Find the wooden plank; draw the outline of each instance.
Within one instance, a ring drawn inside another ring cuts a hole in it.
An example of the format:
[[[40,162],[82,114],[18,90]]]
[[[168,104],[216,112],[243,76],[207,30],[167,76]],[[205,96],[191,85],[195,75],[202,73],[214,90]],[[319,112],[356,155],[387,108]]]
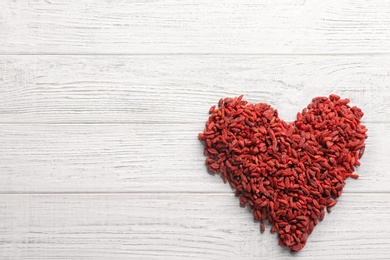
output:
[[[68,192],[213,192],[232,193],[231,188],[221,180],[219,176],[208,175],[204,162],[203,148],[196,134],[203,130],[203,125],[197,124],[159,125],[139,124],[98,125],[94,124],[84,125],[62,125],[52,124],[50,125],[0,125],[0,189],[1,193]],[[366,124],[369,130],[365,154],[361,161],[362,165],[356,172],[362,176],[357,180],[348,180],[344,192],[390,192],[390,181],[388,177],[389,162],[388,155],[390,124]]]
[[[390,59],[386,59],[381,56],[368,56],[363,58],[359,56],[307,56],[303,57],[289,56],[272,57],[263,56],[145,56],[0,56],[0,123],[108,123],[201,123],[205,122],[209,108],[222,97],[244,94],[246,99],[252,102],[266,102],[277,108],[284,119],[290,121],[316,96],[334,93],[351,98],[351,104],[361,107],[365,113],[364,122],[389,122],[390,114],[390,83],[388,79],[390,68]]]
[[[239,207],[238,199],[231,195],[170,194],[96,195],[69,195],[0,195],[0,256],[4,259],[27,259],[31,260],[60,259],[181,259],[185,258],[198,259],[258,259],[263,256],[269,259],[285,259],[291,256],[287,250],[277,245],[276,235],[270,234],[268,224],[266,233],[260,234],[259,225],[253,221],[251,213],[246,209]],[[308,240],[306,247],[295,255],[296,259],[368,259],[374,257],[378,259],[388,259],[390,252],[390,194],[344,194],[331,214],[326,215],[324,221],[320,222]]]
[[[197,1],[168,0],[152,1],[135,0],[131,1],[95,1],[63,0],[17,1],[5,0],[0,2],[0,52],[8,54],[13,53],[61,53],[65,54],[80,53],[109,53],[113,54],[162,53],[344,53],[373,53],[387,52],[390,45],[390,2],[378,0],[370,1],[352,1],[344,0],[324,1],[320,0],[308,1],[299,0],[267,1],[246,0],[212,1],[203,0]]]

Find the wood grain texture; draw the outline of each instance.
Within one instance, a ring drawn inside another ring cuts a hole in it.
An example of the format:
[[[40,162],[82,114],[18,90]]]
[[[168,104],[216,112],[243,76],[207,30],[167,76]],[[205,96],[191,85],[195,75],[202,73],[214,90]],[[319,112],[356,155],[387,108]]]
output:
[[[219,176],[208,175],[204,162],[203,147],[197,137],[197,133],[202,131],[203,125],[197,124],[137,124],[99,125],[95,124],[83,125],[72,124],[66,125],[21,125],[0,125],[0,189],[3,193],[66,192],[215,192],[233,193],[228,184],[224,184]],[[388,155],[390,124],[384,124],[368,123],[369,135],[365,154],[361,161],[363,165],[356,170],[362,176],[357,180],[348,180],[344,192],[390,192],[390,179],[388,173],[390,166]]]
[[[128,54],[147,53],[268,53],[272,54],[287,53],[388,53],[390,44],[390,2],[381,0],[363,1],[340,0],[328,1],[317,0],[309,1],[300,0],[266,1],[247,0],[211,1],[204,0],[196,1],[166,0],[152,1],[136,0],[130,1],[50,0],[20,1],[5,0],[0,2],[0,53],[40,53],[94,53]]]
[[[389,122],[390,114],[390,60],[380,56],[307,56],[303,57],[289,56],[278,57],[260,56],[146,56],[0,56],[0,123],[153,123],[157,124],[178,123],[204,123],[209,109],[222,97],[244,94],[246,99],[252,102],[266,102],[278,109],[282,118],[288,121],[294,120],[297,112],[302,110],[314,97],[334,93],[351,99],[351,104],[361,107],[365,113],[364,122]]]
[[[0,259],[44,260],[60,259],[291,259],[291,255],[277,244],[276,236],[268,233],[261,234],[248,209],[241,208],[230,187],[218,177],[207,174],[201,144],[197,139],[197,133],[202,131],[209,107],[223,97],[243,94],[251,102],[266,102],[277,108],[282,118],[289,122],[315,96],[335,93],[348,98],[365,112],[364,123],[369,128],[366,152],[357,173],[361,176],[358,180],[349,180],[337,205],[316,228],[303,251],[295,255],[294,259],[388,259],[390,254],[390,182],[388,154],[390,129],[390,2],[377,0],[288,1],[223,0],[130,0],[126,1],[62,0],[2,0],[0,4]]]
[[[291,259],[287,250],[277,245],[276,234],[270,234],[268,224],[266,233],[260,234],[259,224],[254,222],[248,209],[239,207],[238,199],[231,195],[199,195],[140,194],[128,195],[74,195],[38,195],[30,196],[0,195],[0,258],[5,259],[27,259],[31,260],[62,259],[224,259]],[[301,251],[294,255],[294,259],[378,259],[388,259],[390,252],[390,195],[363,195],[344,194],[334,208],[316,228],[309,238],[306,247]]]

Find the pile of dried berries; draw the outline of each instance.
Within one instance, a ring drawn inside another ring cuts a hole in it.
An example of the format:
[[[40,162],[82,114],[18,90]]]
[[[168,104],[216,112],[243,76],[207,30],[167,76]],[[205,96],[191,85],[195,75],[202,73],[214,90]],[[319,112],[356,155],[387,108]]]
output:
[[[247,204],[253,211],[254,219],[260,222],[261,231],[264,232],[264,222],[267,218],[272,227],[270,232],[277,232],[280,245],[289,247],[292,252],[302,249],[318,221],[323,219],[326,206],[328,213],[336,203],[348,177],[359,178],[354,172],[354,167],[360,165],[358,160],[363,156],[367,129],[359,123],[364,113],[358,108],[348,106],[349,99],[341,99],[336,94],[329,97],[316,97],[302,112],[297,114],[297,120],[289,124],[280,119],[276,110],[264,103],[250,104],[241,97],[220,99],[218,106],[211,107],[210,115],[203,133],[199,133],[199,139],[204,141],[204,152],[207,156],[206,163],[210,173],[219,173],[224,181],[228,181],[235,190],[236,196],[240,196],[241,207]]]

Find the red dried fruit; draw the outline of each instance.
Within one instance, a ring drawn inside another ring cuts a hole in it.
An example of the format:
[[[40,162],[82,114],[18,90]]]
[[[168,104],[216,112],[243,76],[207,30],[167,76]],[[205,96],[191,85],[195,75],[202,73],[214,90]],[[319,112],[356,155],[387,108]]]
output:
[[[358,108],[348,106],[349,99],[342,99],[333,94],[328,97],[316,97],[302,112],[297,114],[297,120],[289,124],[279,119],[277,111],[264,103],[250,104],[241,97],[220,99],[218,105],[210,108],[210,116],[204,131],[197,136],[205,145],[206,163],[211,173],[220,173],[223,180],[228,182],[235,190],[236,196],[240,196],[240,206],[248,205],[253,211],[254,219],[260,222],[261,232],[265,230],[264,221],[268,219],[271,226],[271,232],[278,232],[279,244],[290,248],[292,252],[300,251],[305,245],[308,237],[318,223],[318,219],[323,220],[325,213],[325,208],[330,212],[337,202],[336,198],[341,195],[347,177],[358,178],[357,174],[353,173],[365,150],[366,127],[359,123],[364,113]]]

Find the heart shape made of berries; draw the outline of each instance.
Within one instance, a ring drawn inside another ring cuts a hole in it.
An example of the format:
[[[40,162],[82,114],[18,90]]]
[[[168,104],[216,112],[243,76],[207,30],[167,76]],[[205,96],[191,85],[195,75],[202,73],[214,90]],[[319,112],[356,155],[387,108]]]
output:
[[[277,232],[280,245],[289,247],[292,252],[299,251],[304,247],[308,237],[320,220],[324,218],[326,208],[329,213],[341,194],[347,178],[351,177],[357,179],[358,175],[353,173],[365,150],[366,127],[360,124],[363,113],[360,108],[348,106],[349,99],[343,99],[333,94],[328,97],[316,97],[302,112],[297,114],[297,119],[291,123],[287,123],[279,118],[276,110],[264,103],[250,104],[241,97],[221,99],[217,105],[210,108],[210,115],[203,132],[197,136],[203,142],[207,168],[210,173],[220,173],[222,179],[228,182],[235,191],[235,195],[240,197],[240,206],[248,205],[253,211],[255,221],[259,221],[261,232],[265,230],[264,223],[267,219],[271,227],[271,232]]]

